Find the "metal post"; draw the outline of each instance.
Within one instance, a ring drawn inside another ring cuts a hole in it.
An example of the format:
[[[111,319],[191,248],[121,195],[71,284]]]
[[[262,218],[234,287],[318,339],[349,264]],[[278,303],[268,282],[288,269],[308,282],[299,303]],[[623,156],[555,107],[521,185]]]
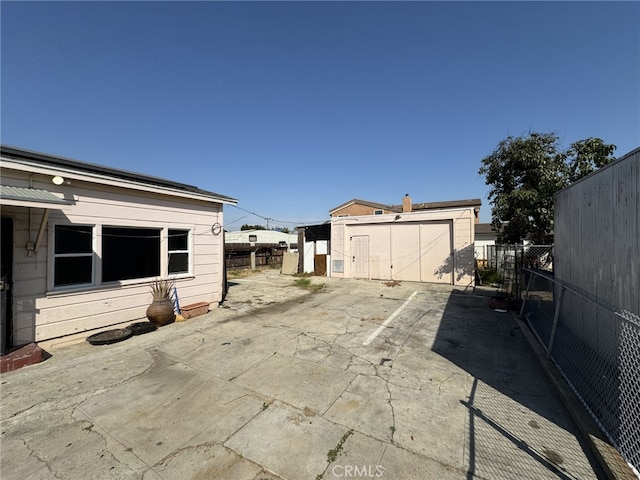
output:
[[[565,289],[563,285],[560,285],[560,290],[555,308],[553,324],[548,347],[547,348],[547,359],[550,359],[555,337],[558,321],[559,321],[560,311],[563,299]]]
[[[532,280],[534,274],[533,272],[529,272],[529,277],[527,283],[525,295],[525,297],[523,300],[519,315],[519,318],[523,318],[525,305],[529,297],[530,288]]]

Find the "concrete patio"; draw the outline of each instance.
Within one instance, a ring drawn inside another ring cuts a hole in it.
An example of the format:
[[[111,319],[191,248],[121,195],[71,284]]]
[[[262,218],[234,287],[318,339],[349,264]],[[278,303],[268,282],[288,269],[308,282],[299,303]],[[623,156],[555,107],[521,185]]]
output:
[[[428,479],[596,479],[603,475],[580,441],[577,428],[551,388],[512,315],[491,310],[483,293],[430,284],[311,278],[312,282],[326,284],[318,294],[294,286],[294,278],[267,271],[233,281],[226,302],[213,312],[114,344],[96,347],[85,342],[51,351],[52,357],[45,362],[2,375],[0,478],[4,480],[43,479],[134,479],[155,480],[208,479],[265,479],[310,480],[339,478]]]

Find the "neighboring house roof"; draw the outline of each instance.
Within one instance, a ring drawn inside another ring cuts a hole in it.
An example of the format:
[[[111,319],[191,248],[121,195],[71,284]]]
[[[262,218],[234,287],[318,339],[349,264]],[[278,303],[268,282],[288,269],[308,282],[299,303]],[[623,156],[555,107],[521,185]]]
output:
[[[479,223],[475,225],[475,233],[478,234],[490,234],[497,235],[498,232],[495,229],[491,223]]]
[[[175,195],[206,200],[235,205],[238,201],[231,197],[200,189],[194,186],[162,178],[75,160],[14,147],[1,145],[0,150],[3,160],[8,160],[30,168],[41,168],[56,169],[63,175],[78,174],[84,176],[88,176],[97,183],[109,183],[115,180],[119,186],[134,188],[144,186],[158,188]]]
[[[391,205],[387,205],[371,202],[355,198],[342,204],[329,211],[330,215],[331,214],[348,206],[355,204],[361,205],[368,206],[375,209],[390,210],[396,211],[393,208],[399,208]],[[400,206],[400,212],[403,206]]]
[[[419,203],[414,203],[412,207],[413,212],[414,211],[436,209],[450,208],[471,207],[480,207],[482,203],[480,199],[462,199],[464,200],[443,201],[439,202]],[[402,206],[399,206],[400,210],[402,209]]]
[[[480,199],[466,199],[462,200],[444,201],[438,202],[416,203],[412,203],[412,211],[418,211],[449,208],[472,207],[480,207],[482,203]],[[397,213],[402,213],[403,209],[403,205],[386,205],[355,198],[340,205],[329,211],[330,215],[351,205],[355,204],[362,205],[377,209],[388,210]]]

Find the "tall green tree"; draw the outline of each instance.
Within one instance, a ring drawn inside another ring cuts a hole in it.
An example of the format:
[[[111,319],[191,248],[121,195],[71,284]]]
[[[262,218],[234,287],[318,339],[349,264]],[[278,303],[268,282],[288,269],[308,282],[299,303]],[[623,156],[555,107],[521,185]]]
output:
[[[554,133],[540,133],[530,132],[527,136],[515,137],[510,136],[500,142],[495,150],[483,159],[479,171],[480,175],[484,175],[486,184],[491,187],[488,197],[492,208],[492,223],[498,232],[498,242],[503,243],[519,243],[525,239],[537,244],[553,243],[554,193],[615,160],[612,154],[616,147],[598,138],[590,138],[572,143],[568,148],[563,149],[559,143],[559,137]]]

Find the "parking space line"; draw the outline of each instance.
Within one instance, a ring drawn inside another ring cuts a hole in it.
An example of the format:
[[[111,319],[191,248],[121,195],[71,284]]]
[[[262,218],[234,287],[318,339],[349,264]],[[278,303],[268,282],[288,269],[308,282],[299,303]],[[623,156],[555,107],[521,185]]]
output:
[[[363,346],[368,346],[384,329],[411,301],[416,295],[417,295],[418,291],[414,291],[404,303],[394,312],[363,342]]]

